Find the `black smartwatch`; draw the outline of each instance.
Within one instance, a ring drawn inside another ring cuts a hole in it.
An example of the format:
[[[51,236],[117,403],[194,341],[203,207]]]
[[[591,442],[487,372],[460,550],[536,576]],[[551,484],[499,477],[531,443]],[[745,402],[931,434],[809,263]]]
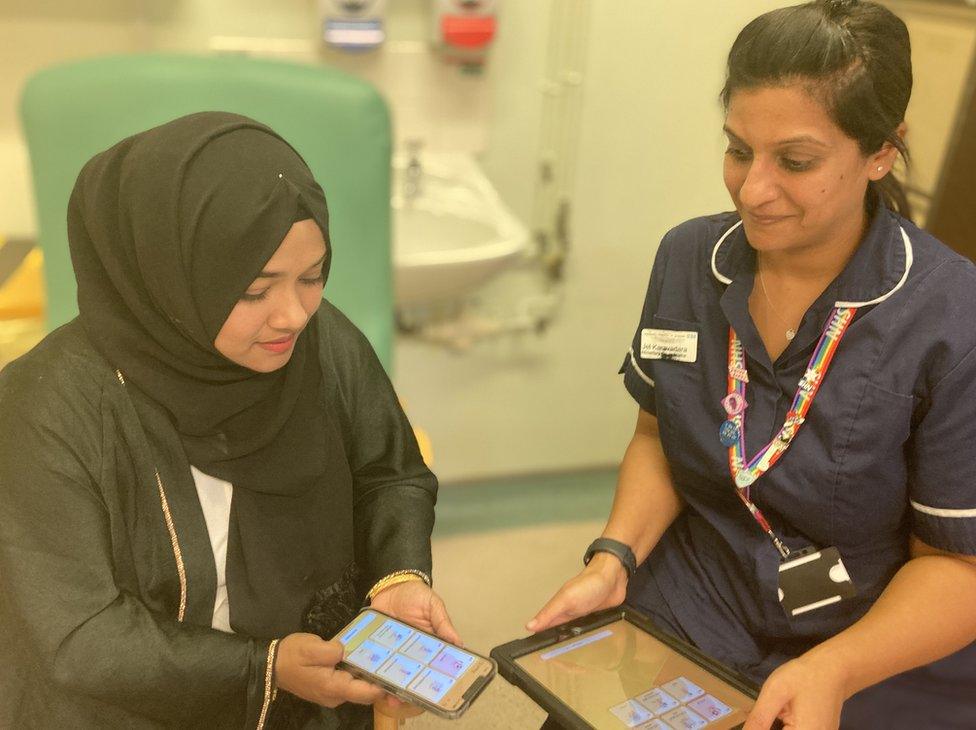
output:
[[[619,541],[608,538],[601,537],[593,541],[585,552],[583,559],[584,565],[588,565],[595,553],[600,552],[606,552],[612,554],[618,558],[627,572],[628,576],[632,576],[636,573],[637,567],[637,563],[636,558],[631,548],[627,545]]]

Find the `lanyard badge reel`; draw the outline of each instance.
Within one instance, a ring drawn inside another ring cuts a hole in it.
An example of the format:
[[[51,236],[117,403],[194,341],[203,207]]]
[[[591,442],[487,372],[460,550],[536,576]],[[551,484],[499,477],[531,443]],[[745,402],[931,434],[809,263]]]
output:
[[[778,598],[786,613],[793,617],[839,602],[857,593],[836,546],[818,550],[812,547],[793,552],[781,541],[750,497],[750,486],[779,460],[787,450],[801,427],[837,348],[856,311],[852,308],[836,308],[826,325],[797,389],[792,405],[778,434],[750,460],[745,459],[745,387],[748,377],[742,343],[730,327],[729,356],[729,394],[721,402],[729,418],[720,426],[720,442],[728,448],[730,469],[740,499],[773,543],[782,558],[778,572]]]

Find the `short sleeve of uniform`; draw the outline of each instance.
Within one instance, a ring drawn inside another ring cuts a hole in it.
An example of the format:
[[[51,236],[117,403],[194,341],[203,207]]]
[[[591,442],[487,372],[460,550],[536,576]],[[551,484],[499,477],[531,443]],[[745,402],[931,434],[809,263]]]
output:
[[[664,279],[666,274],[674,234],[673,230],[664,236],[656,254],[640,319],[628,351],[618,372],[624,376],[624,386],[643,411],[657,415],[654,380],[649,365],[641,362],[640,355],[642,330],[653,326],[651,322],[658,309]]]
[[[935,346],[926,353],[926,360],[934,379],[919,410],[922,415],[915,423],[907,449],[912,526],[913,533],[924,542],[936,548],[961,554],[976,555],[976,332],[973,328],[976,306],[972,293],[976,288],[976,268],[967,260],[941,266],[931,277],[930,296],[936,311],[930,306],[924,318],[939,331]]]
[[[963,554],[976,555],[976,349],[972,349],[936,386],[931,394],[925,414],[913,433],[910,449],[910,493],[914,534],[927,544],[940,549]]]

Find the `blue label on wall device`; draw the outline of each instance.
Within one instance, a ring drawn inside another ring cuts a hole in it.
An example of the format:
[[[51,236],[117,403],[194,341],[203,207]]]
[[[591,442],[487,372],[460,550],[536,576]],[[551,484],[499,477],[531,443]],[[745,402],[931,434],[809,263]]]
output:
[[[382,20],[375,18],[360,20],[343,20],[329,19],[325,21],[323,32],[325,41],[329,44],[347,50],[367,50],[381,45],[385,39],[385,33]]]

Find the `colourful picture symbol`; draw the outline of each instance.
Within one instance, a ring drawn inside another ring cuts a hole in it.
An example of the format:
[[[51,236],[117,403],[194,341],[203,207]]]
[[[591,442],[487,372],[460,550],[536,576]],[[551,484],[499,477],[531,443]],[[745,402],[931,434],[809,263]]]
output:
[[[708,721],[687,707],[682,706],[662,716],[663,720],[676,730],[696,730],[708,724]]]
[[[377,675],[386,679],[399,687],[405,688],[423,669],[423,665],[400,654],[394,654],[392,658],[376,672]]]
[[[731,713],[733,709],[711,695],[707,694],[689,702],[688,706],[710,721],[714,721]]]
[[[610,712],[616,716],[626,727],[635,727],[654,718],[649,711],[641,705],[633,700],[629,700],[625,702],[610,708]]]
[[[379,667],[390,655],[392,651],[369,640],[366,640],[345,658],[347,662],[370,672],[376,672]]]
[[[443,673],[456,678],[460,676],[470,665],[473,661],[473,657],[450,647],[446,647],[430,664],[431,667]]]
[[[655,688],[635,698],[640,704],[656,715],[666,712],[678,706],[679,702],[663,690],[659,688]]]
[[[673,680],[662,685],[662,689],[672,696],[680,702],[687,702],[692,699],[702,696],[705,693],[703,689],[686,678],[681,676]]]
[[[439,702],[455,683],[453,679],[434,670],[428,668],[421,674],[409,688],[413,692],[433,702]]]
[[[392,620],[388,620],[377,630],[369,637],[374,641],[395,650],[404,643],[410,636],[414,634],[413,630],[403,624]]]
[[[411,658],[426,664],[430,662],[444,646],[444,643],[430,637],[417,633],[414,638],[400,649],[400,652]]]

